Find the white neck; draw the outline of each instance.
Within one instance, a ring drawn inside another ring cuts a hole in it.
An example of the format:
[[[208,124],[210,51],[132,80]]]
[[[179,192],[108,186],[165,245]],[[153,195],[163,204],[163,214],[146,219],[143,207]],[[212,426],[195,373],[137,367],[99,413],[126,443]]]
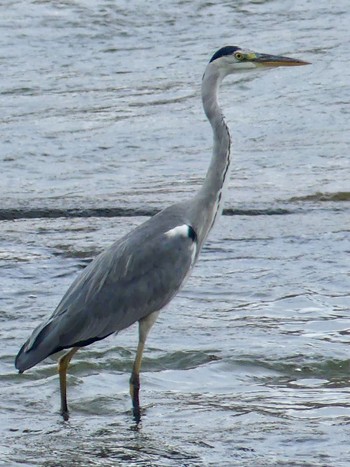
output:
[[[230,137],[228,129],[225,123],[223,115],[219,106],[217,96],[219,87],[224,76],[220,72],[215,63],[209,63],[204,74],[202,82],[202,99],[204,111],[212,127],[213,133],[213,152],[210,164],[203,185],[196,196],[196,207],[201,217],[201,230],[200,234],[204,241],[215,222],[219,217],[222,211],[223,205],[223,192],[229,178],[230,156]]]

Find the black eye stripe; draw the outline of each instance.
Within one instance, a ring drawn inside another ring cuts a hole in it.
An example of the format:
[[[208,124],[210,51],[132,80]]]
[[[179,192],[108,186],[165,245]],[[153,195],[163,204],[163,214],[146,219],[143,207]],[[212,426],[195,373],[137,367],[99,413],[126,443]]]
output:
[[[217,51],[212,57],[210,61],[211,62],[212,62],[224,56],[231,55],[232,55],[239,50],[240,50],[240,48],[236,46],[225,46]]]

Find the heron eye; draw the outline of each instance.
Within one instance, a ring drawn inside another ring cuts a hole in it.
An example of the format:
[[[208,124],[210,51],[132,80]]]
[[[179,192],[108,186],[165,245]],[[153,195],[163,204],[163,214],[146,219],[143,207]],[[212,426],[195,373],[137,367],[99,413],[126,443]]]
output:
[[[239,52],[236,52],[234,55],[236,59],[240,61],[244,59],[244,57],[243,53]]]

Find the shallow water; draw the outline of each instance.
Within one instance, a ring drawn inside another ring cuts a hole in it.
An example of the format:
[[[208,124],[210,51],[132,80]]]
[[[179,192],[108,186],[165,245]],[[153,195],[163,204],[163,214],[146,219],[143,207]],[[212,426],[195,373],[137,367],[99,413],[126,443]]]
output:
[[[349,40],[347,2],[311,1],[168,2],[161,13],[159,3],[125,2],[79,0],[72,2],[8,2],[1,6],[2,56],[7,72],[0,77],[1,122],[0,169],[4,176],[0,185],[0,266],[3,285],[0,302],[0,364],[1,384],[0,465],[91,466],[97,465],[194,466],[350,466],[349,253],[350,249],[349,124],[350,73],[346,60]],[[202,252],[201,258],[185,288],[161,315],[148,340],[141,381],[142,424],[137,428],[131,418],[128,381],[137,342],[137,326],[78,352],[69,374],[70,421],[64,424],[58,415],[59,393],[55,360],[51,358],[22,375],[15,374],[13,358],[35,325],[53,310],[78,271],[96,254],[151,213],[194,192],[201,183],[210,157],[211,135],[200,104],[200,79],[207,61],[217,48],[230,42],[265,52],[282,53],[311,61],[313,66],[240,75],[224,83],[221,98],[233,140],[234,166],[226,205],[227,211]]]

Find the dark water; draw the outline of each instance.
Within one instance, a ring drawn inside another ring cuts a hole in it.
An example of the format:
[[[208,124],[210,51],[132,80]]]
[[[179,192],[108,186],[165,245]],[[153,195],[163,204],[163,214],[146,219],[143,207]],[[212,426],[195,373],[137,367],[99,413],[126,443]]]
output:
[[[1,75],[0,210],[0,267],[2,282],[0,305],[0,365],[1,383],[0,465],[89,466],[350,466],[349,254],[350,250],[349,125],[350,74],[348,65],[349,17],[347,2],[308,1],[170,2],[96,2],[79,0],[70,2],[35,1],[2,3],[0,10],[3,71]],[[138,429],[131,419],[128,381],[137,342],[136,326],[77,353],[69,374],[70,421],[64,424],[58,415],[59,393],[55,359],[49,359],[23,375],[16,374],[12,360],[36,323],[53,310],[78,271],[103,248],[161,208],[194,192],[202,181],[211,152],[211,134],[200,104],[200,79],[207,61],[214,50],[230,42],[265,52],[289,54],[312,62],[312,67],[241,75],[224,83],[221,99],[233,139],[234,167],[224,216],[214,231],[187,286],[162,314],[149,337],[143,365],[141,397],[145,415]]]

